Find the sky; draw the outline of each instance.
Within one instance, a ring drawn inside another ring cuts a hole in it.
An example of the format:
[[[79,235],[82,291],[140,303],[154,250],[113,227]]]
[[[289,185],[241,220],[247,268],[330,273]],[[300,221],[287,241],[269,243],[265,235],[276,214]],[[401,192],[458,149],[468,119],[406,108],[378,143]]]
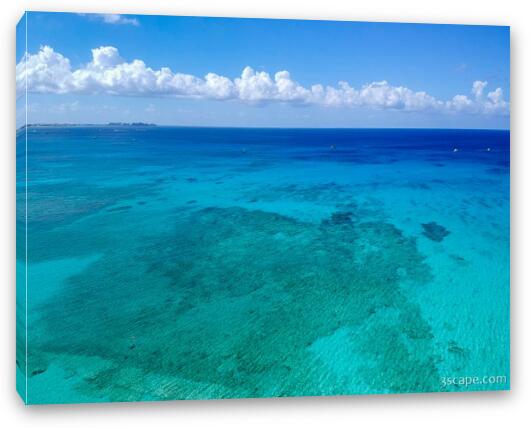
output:
[[[26,92],[28,123],[73,123],[148,122],[162,125],[280,127],[318,127],[509,128],[509,108],[510,44],[509,27],[253,19],[27,12],[17,27],[17,126],[24,124]]]

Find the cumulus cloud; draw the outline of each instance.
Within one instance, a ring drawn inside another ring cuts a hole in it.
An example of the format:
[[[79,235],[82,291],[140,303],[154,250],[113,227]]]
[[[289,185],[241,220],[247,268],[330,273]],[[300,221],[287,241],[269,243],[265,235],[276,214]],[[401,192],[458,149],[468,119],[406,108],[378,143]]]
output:
[[[472,87],[472,92],[475,98],[478,99],[482,97],[483,96],[483,92],[488,83],[487,81],[481,81],[477,80],[479,81],[474,81]]]
[[[478,80],[473,82],[471,92],[473,96],[472,99],[465,95],[457,95],[445,104],[448,110],[459,112],[493,114],[508,114],[510,106],[508,102],[504,100],[502,88],[500,88],[488,93],[485,98],[484,93],[485,89],[489,83],[486,81],[480,81]]]
[[[440,100],[423,91],[415,91],[406,87],[392,85],[386,81],[371,82],[356,89],[343,80],[335,86],[313,85],[307,88],[295,81],[287,70],[279,71],[272,76],[264,71],[256,71],[250,67],[245,67],[240,76],[233,79],[210,72],[203,77],[173,71],[167,67],[153,69],[138,59],[129,62],[120,56],[118,49],[111,46],[104,46],[92,49],[92,61],[73,70],[70,60],[48,46],[44,46],[36,53],[26,55],[16,67],[17,92],[26,90],[36,93],[50,93],[63,94],[67,93],[188,98],[219,100],[237,100],[253,105],[277,102],[295,105],[317,105],[327,107],[356,107],[408,111],[427,111],[453,113],[494,114],[509,114],[509,103],[505,100],[501,87],[483,95],[488,82],[479,80],[472,83],[471,96],[457,94],[449,100]]]

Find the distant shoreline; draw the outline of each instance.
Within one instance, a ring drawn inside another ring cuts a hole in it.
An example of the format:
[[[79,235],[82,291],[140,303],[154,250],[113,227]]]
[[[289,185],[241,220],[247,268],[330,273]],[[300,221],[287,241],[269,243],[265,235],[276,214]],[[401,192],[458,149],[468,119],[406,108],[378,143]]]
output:
[[[111,122],[104,124],[93,124],[89,123],[85,124],[63,123],[39,123],[23,125],[21,127],[17,128],[17,132],[26,128],[47,127],[156,127],[157,125],[152,123],[136,122],[127,123],[125,122]]]

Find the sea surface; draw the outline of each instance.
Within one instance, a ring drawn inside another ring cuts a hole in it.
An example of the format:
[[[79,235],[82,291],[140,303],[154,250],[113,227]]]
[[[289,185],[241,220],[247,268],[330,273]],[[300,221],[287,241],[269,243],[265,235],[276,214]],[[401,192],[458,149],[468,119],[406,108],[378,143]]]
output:
[[[509,278],[510,221],[509,131],[472,130],[324,129],[252,129],[118,126],[54,127],[27,127],[27,154],[25,129],[17,134],[17,388],[28,403],[49,403],[294,396],[509,389]],[[467,386],[459,380],[478,377],[478,381]]]

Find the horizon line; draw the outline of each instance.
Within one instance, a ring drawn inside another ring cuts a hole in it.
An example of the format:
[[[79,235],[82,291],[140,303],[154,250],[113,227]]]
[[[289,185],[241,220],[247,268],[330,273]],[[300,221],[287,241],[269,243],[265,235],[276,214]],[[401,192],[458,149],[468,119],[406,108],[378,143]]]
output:
[[[483,128],[463,127],[459,128],[445,127],[358,127],[338,126],[314,127],[286,126],[242,126],[220,125],[194,125],[162,124],[138,122],[109,122],[105,123],[35,123],[25,124],[16,128],[17,131],[27,127],[121,127],[136,127],[140,128],[159,127],[190,128],[235,129],[311,129],[319,130],[326,129],[332,130],[336,129],[355,130],[448,130],[457,130],[496,131],[510,131],[510,128]]]

